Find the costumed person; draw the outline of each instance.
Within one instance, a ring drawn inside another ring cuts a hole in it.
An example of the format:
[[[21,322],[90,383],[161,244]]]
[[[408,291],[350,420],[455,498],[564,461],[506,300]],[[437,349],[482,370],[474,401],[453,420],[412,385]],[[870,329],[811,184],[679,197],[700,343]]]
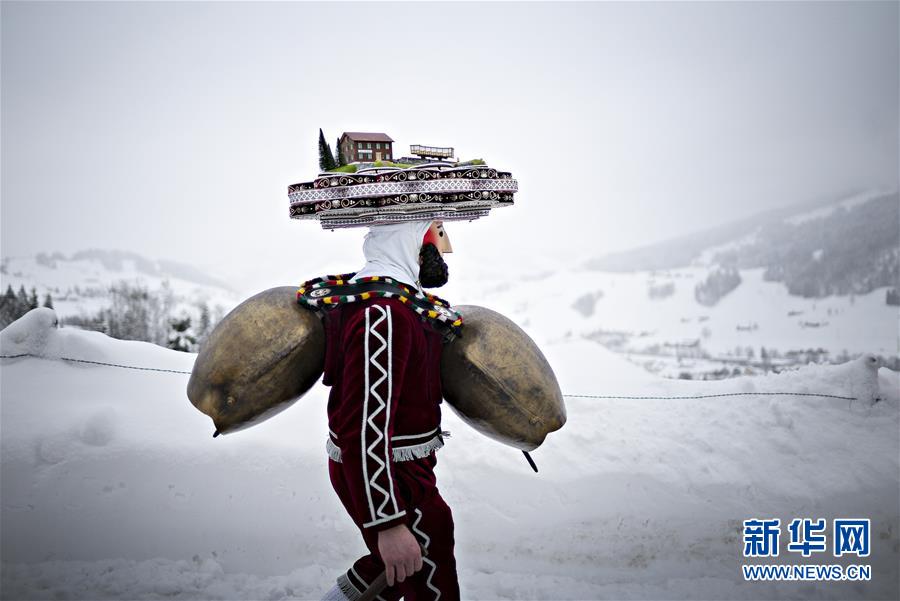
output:
[[[363,244],[366,266],[346,281],[324,282],[335,285],[364,283],[385,290],[396,289],[396,294],[366,296],[364,292],[323,312],[327,339],[323,383],[331,387],[328,405],[329,435],[327,443],[331,484],[360,531],[369,553],[353,562],[323,599],[330,601],[356,601],[384,571],[388,586],[375,598],[389,601],[398,599],[454,601],[460,595],[454,555],[454,525],[451,511],[438,490],[434,471],[437,461],[435,453],[449,433],[441,430],[441,393],[440,362],[443,343],[449,332],[438,320],[430,319],[412,301],[430,299],[447,314],[446,302],[424,292],[423,288],[441,286],[448,280],[448,269],[441,253],[453,251],[441,221],[412,221],[371,226]],[[334,292],[334,287],[325,287],[321,296]],[[419,544],[427,551],[423,558]]]
[[[493,310],[473,305],[454,307],[424,289],[443,286],[449,274],[441,253],[453,252],[441,220],[470,221],[485,217],[498,208],[512,206],[518,185],[511,173],[492,168],[480,161],[418,163],[407,168],[361,166],[354,172],[323,172],[315,180],[289,185],[290,218],[319,221],[324,229],[369,227],[363,248],[367,264],[359,272],[315,278],[296,288],[282,286],[266,290],[242,302],[215,327],[195,360],[187,392],[194,407],[213,418],[215,436],[238,431],[278,414],[306,393],[320,378],[330,388],[326,445],[331,483],[370,551],[342,573],[324,598],[329,601],[357,601],[362,598],[453,601],[460,597],[454,553],[453,515],[436,487],[436,451],[444,445],[440,405],[445,399],[463,420],[494,440],[521,450],[537,472],[528,454],[566,422],[565,404],[553,370],[537,346],[519,326]]]

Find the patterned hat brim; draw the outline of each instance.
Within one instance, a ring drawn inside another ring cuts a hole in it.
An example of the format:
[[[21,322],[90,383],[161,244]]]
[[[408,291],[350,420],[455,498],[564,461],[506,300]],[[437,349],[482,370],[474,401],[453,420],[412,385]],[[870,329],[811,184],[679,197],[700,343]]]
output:
[[[507,172],[500,172],[485,165],[469,166],[455,166],[448,164],[430,164],[406,169],[392,168],[363,169],[356,173],[323,173],[315,180],[290,186],[288,192],[290,203],[290,217],[296,219],[318,219],[324,229],[342,228],[420,220],[471,220],[486,216],[491,210],[514,204],[514,194],[518,189],[517,181]]]

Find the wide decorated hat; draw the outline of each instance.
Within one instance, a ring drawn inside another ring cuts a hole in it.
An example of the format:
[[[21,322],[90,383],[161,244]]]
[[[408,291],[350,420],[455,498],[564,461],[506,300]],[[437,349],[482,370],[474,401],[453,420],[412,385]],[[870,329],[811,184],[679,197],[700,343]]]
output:
[[[437,161],[411,165],[389,162],[354,165],[320,173],[315,180],[289,185],[290,217],[294,219],[318,219],[324,229],[356,227],[420,220],[472,220],[487,216],[492,209],[513,205],[517,183],[510,172],[500,171],[479,160],[462,162]]]

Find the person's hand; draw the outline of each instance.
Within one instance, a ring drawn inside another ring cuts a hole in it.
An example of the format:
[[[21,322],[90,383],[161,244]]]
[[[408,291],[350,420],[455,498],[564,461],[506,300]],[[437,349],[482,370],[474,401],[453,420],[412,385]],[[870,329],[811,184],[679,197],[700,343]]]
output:
[[[423,562],[419,543],[405,524],[401,524],[379,532],[378,537],[378,547],[380,556],[385,566],[385,572],[388,586],[393,586],[396,575],[396,582],[402,582],[408,577],[422,568]]]

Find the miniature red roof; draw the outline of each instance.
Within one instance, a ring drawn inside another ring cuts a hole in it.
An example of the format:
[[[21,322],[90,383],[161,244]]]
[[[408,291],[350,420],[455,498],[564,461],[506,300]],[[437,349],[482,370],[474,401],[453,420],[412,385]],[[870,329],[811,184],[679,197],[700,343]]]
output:
[[[395,141],[385,133],[367,132],[343,132],[342,138],[345,136],[355,141],[391,142]]]

